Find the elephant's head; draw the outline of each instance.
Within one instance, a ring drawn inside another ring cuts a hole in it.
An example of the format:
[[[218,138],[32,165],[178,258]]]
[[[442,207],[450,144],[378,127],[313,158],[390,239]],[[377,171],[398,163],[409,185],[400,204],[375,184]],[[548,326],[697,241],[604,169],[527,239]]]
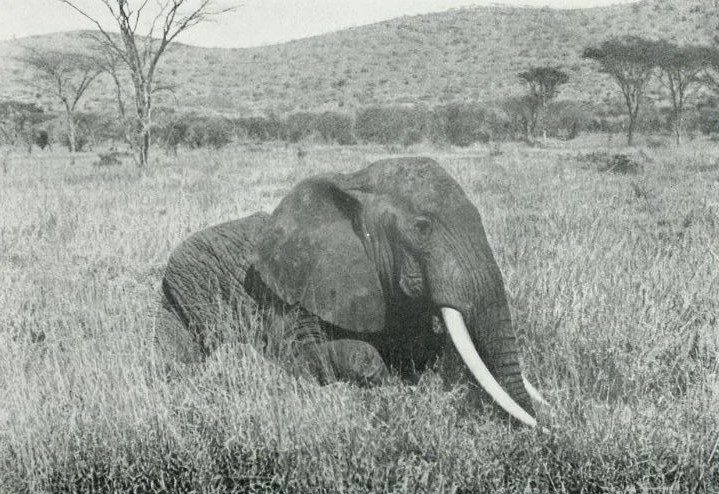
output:
[[[460,366],[464,375],[473,375],[481,386],[503,409],[522,422],[534,425],[533,410],[529,395],[535,389],[524,386],[502,278],[487,241],[479,213],[455,180],[433,160],[422,158],[385,159],[353,174],[333,174],[305,180],[293,189],[275,210],[258,245],[257,271],[267,286],[289,304],[299,304],[325,321],[350,331],[361,333],[380,333],[387,330],[387,319],[397,312],[392,306],[398,300],[413,301],[414,307],[425,306],[442,319],[447,332],[442,359],[449,365]]]

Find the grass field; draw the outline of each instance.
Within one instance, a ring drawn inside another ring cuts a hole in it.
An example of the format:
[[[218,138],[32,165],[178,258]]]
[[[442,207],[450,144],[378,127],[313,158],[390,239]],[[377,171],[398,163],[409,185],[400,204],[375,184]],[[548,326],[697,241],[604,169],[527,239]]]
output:
[[[239,146],[220,151],[185,151],[178,157],[160,156],[147,173],[139,176],[131,164],[102,168],[92,166],[95,155],[40,154],[11,156],[0,182],[0,492],[266,492],[718,492],[719,477],[719,146],[696,140],[677,148],[648,146],[623,151],[604,136],[534,148],[516,144],[464,149],[418,147],[400,152],[433,155],[459,181],[480,212],[505,280],[527,372],[553,406],[539,409],[539,419],[549,432],[510,427],[499,415],[465,408],[460,387],[447,391],[430,372],[414,387],[399,382],[370,390],[342,384],[323,387],[289,375],[238,343],[223,347],[196,373],[168,381],[160,378],[150,340],[159,282],[171,248],[192,231],[262,209],[270,211],[294,183],[317,172],[355,170],[392,150],[369,147],[310,147],[301,159],[293,146]],[[626,152],[645,168],[635,176],[597,172],[607,153]],[[242,329],[250,335],[263,329],[250,318]]]

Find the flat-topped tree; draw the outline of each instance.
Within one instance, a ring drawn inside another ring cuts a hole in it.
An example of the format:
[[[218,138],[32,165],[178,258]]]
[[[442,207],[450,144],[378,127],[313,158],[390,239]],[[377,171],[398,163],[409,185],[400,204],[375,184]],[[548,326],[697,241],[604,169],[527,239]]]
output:
[[[543,115],[549,102],[557,96],[560,86],[568,82],[570,78],[566,73],[555,67],[547,66],[540,66],[538,67],[533,67],[526,71],[519,73],[518,77],[524,81],[527,85],[529,90],[529,97],[524,100],[530,103],[526,108],[531,109],[533,114],[531,120],[533,123],[531,127],[531,133],[533,134],[537,119],[537,110],[541,111]],[[542,129],[544,139],[546,140],[546,126],[543,120]],[[530,104],[533,100],[536,104]]]
[[[655,48],[653,42],[636,36],[628,36],[626,37],[609,39],[596,46],[586,48],[583,52],[583,57],[597,61],[601,67],[601,71],[611,76],[617,83],[623,95],[629,119],[629,124],[627,130],[627,139],[628,145],[632,145],[638,112],[647,86],[654,74],[656,65],[654,58],[654,52]]]
[[[153,95],[158,89],[156,82],[156,73],[159,62],[170,44],[183,32],[215,16],[234,9],[231,7],[220,7],[212,0],[109,0],[94,0],[110,13],[120,33],[119,37],[109,33],[96,17],[90,14],[88,10],[79,6],[81,2],[74,0],[57,0],[67,5],[95,24],[100,33],[103,49],[111,52],[120,59],[130,72],[133,88],[135,104],[135,118],[132,141],[137,153],[137,162],[140,167],[147,167],[148,161],[152,116]]]
[[[677,145],[681,140],[683,129],[683,114],[686,101],[692,95],[694,90],[702,85],[706,79],[703,75],[711,63],[713,56],[713,50],[705,46],[691,45],[679,46],[673,43],[665,41],[659,41],[653,44],[653,59],[660,72],[659,81],[668,89],[671,100],[673,113],[673,125]]]
[[[17,58],[32,69],[33,77],[26,80],[28,84],[45,93],[50,93],[61,102],[65,113],[66,129],[68,140],[68,146],[71,152],[75,152],[77,148],[76,116],[78,104],[88,88],[101,72],[93,57],[79,52],[74,52],[51,50],[40,50],[32,48],[26,48],[25,54]]]

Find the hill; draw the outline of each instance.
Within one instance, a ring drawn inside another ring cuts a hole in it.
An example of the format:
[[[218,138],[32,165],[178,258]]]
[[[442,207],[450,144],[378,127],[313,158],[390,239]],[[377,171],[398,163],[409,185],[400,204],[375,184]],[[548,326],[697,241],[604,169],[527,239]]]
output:
[[[234,115],[272,111],[280,113],[303,109],[349,109],[377,103],[433,103],[457,100],[492,100],[522,91],[516,74],[534,63],[561,65],[570,75],[571,81],[562,91],[560,98],[598,103],[616,101],[615,90],[604,76],[598,75],[591,62],[581,59],[583,47],[614,35],[634,34],[647,37],[670,39],[680,42],[703,42],[709,39],[719,19],[717,12],[708,2],[646,0],[636,4],[577,10],[563,10],[496,7],[478,7],[402,18],[281,44],[245,49],[210,49],[178,44],[168,53],[161,70],[162,81],[175,87],[173,94],[159,96],[167,104]],[[24,38],[0,43],[0,98],[12,98],[52,105],[51,101],[27,87],[28,70],[13,58],[22,53],[22,46],[65,48],[88,46],[82,31]],[[94,87],[85,102],[87,109],[113,105],[109,81],[103,81]]]

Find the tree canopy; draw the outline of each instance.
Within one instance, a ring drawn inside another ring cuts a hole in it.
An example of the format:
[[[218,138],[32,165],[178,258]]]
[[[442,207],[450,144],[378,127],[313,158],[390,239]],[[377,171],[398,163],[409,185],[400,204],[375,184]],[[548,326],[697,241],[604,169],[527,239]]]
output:
[[[668,89],[671,100],[673,113],[673,123],[676,140],[680,141],[683,128],[683,119],[684,107],[687,99],[691,94],[691,90],[701,85],[705,81],[703,75],[714,57],[714,50],[706,46],[694,45],[678,45],[674,43],[662,40],[653,43],[653,59],[660,72],[659,81]]]
[[[61,102],[65,112],[68,142],[71,152],[77,151],[76,121],[76,113],[78,103],[92,83],[99,75],[101,71],[93,57],[84,53],[54,50],[40,50],[27,48],[25,53],[19,60],[29,66],[34,71],[34,77],[28,80],[29,84],[43,91],[51,94]]]
[[[527,119],[526,132],[525,136],[527,140],[533,135],[540,112],[544,113],[546,109],[548,102],[556,97],[560,86],[569,81],[569,76],[564,72],[556,67],[546,66],[537,66],[518,74],[518,77],[526,83],[529,89],[529,94],[525,97],[516,101],[524,106],[524,111],[528,113]],[[546,140],[546,127],[543,123],[543,131],[544,137]]]
[[[535,67],[518,74],[519,78],[526,82],[530,89],[531,94],[537,98],[545,105],[550,100],[556,97],[559,87],[569,81],[569,76],[561,70],[555,67],[545,66]]]
[[[645,90],[655,71],[656,64],[654,60],[655,46],[653,42],[636,36],[627,36],[622,38],[610,38],[599,45],[586,48],[583,52],[583,57],[594,60],[600,64],[600,70],[614,78],[621,90],[627,109],[629,120],[627,132],[628,145],[632,143],[638,113]]]

